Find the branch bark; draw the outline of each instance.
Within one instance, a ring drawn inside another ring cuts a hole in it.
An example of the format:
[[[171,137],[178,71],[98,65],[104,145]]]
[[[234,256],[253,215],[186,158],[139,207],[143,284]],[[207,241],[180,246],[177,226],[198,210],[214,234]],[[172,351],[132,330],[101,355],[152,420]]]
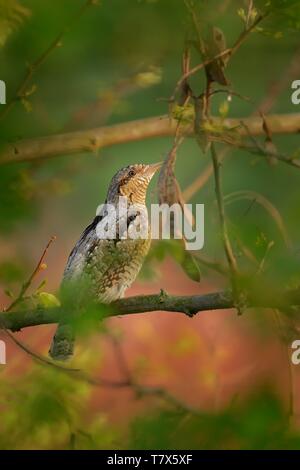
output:
[[[160,294],[130,297],[116,301],[108,306],[104,306],[105,310],[109,309],[107,317],[119,316],[161,311],[174,312],[179,312],[191,317],[199,312],[234,308],[234,299],[230,293],[223,291],[191,296],[171,296],[162,291]],[[0,314],[0,329],[7,329],[13,331],[18,331],[23,328],[47,324],[57,323],[66,317],[62,307],[57,308],[45,309],[38,308],[31,310],[10,312]],[[247,307],[252,307],[288,309],[293,306],[300,306],[300,289],[292,290],[275,294],[273,290],[266,292],[263,288],[262,291],[257,291],[253,294],[248,296]],[[97,313],[98,320],[103,320],[103,306],[99,305],[99,310]]]
[[[149,138],[158,137],[173,136],[178,122],[172,119],[168,116],[158,116],[155,117],[143,119],[107,126],[86,130],[53,135],[31,139],[20,140],[14,143],[7,144],[0,154],[0,164],[5,164],[13,162],[21,162],[39,160],[66,155],[95,152],[102,148],[125,143],[130,142],[143,140]],[[300,113],[291,114],[273,115],[268,116],[268,124],[272,134],[295,134],[300,132]],[[226,119],[223,123],[230,128],[239,128],[240,135],[247,137],[247,132],[240,125],[241,119],[252,136],[264,135],[263,122],[260,116],[255,117]],[[212,118],[215,123],[219,122],[219,118]]]

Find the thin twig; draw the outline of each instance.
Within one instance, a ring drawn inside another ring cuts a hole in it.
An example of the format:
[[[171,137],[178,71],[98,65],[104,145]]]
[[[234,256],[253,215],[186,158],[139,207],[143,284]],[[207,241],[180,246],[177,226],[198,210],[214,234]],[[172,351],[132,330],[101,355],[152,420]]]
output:
[[[271,152],[263,147],[261,145],[258,141],[250,131],[249,128],[244,121],[240,121],[241,126],[245,129],[247,135],[253,144],[254,145],[250,145],[243,142],[236,142],[235,145],[237,147],[245,150],[251,153],[261,155],[267,158],[274,158],[289,165],[300,168],[300,160],[280,153],[276,151]],[[229,145],[231,145],[229,141]]]
[[[192,5],[190,4],[189,0],[184,0],[184,3],[191,16],[194,27],[195,30],[197,35],[198,45],[200,49],[202,55],[204,56],[205,52],[205,47],[201,34],[199,22],[197,17],[196,12]]]
[[[186,188],[185,188],[183,192],[183,196],[185,201],[189,201],[207,182],[213,173],[213,168],[212,164],[208,164],[196,179]]]
[[[283,336],[285,332],[286,328],[286,319],[282,317],[277,309],[272,309],[273,317],[278,336],[281,340],[283,347],[286,363],[287,364],[288,378],[289,401],[288,412],[289,418],[293,418],[295,409],[294,390],[293,369],[292,363],[290,359],[290,349],[285,337]]]
[[[131,373],[129,367],[125,358],[119,341],[115,336],[114,334],[109,332],[110,331],[106,331],[106,335],[110,340],[112,344],[115,356],[119,366],[121,372],[124,377],[124,381],[127,381],[128,384],[133,384],[133,381]]]

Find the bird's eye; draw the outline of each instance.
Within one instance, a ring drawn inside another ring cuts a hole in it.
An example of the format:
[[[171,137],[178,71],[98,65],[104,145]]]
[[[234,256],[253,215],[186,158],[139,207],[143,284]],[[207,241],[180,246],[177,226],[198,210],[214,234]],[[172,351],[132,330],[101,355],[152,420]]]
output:
[[[131,177],[135,176],[135,170],[131,169],[128,174],[129,177]]]

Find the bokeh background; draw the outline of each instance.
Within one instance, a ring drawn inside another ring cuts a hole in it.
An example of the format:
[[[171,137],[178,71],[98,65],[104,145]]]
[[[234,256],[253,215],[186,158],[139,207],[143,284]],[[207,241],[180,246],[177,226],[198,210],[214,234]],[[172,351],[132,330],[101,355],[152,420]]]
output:
[[[191,319],[179,313],[156,312],[107,320],[105,330],[80,338],[72,365],[85,370],[90,376],[115,381],[122,380],[118,349],[136,381],[143,386],[161,387],[185,405],[177,407],[160,394],[136,394],[132,387],[93,386],[44,364],[40,364],[0,333],[7,344],[7,366],[0,366],[0,447],[17,449],[124,448],[299,448],[298,426],[300,366],[292,366],[290,345],[298,332],[286,332],[275,311],[251,309],[239,317],[235,310],[204,312]],[[89,7],[64,35],[60,43],[34,75],[30,83],[28,96],[16,103],[0,124],[0,147],[20,139],[90,128],[168,113],[167,102],[181,73],[181,57],[185,36],[192,26],[182,0],[104,0]],[[5,308],[34,268],[49,238],[56,234],[57,239],[47,254],[47,267],[31,287],[33,297],[41,281],[47,282],[39,289],[57,295],[68,254],[84,228],[89,224],[99,203],[103,202],[110,179],[120,167],[133,163],[153,163],[164,158],[172,145],[172,137],[130,143],[103,149],[98,152],[64,156],[27,163],[0,165],[0,308]],[[263,158],[234,149],[226,158],[223,167],[223,184],[231,236],[239,264],[255,273],[270,243],[275,242],[266,259],[264,275],[275,288],[298,287],[300,254],[299,235],[299,175],[297,169],[283,164],[271,165]],[[274,113],[296,113],[298,108],[291,103],[291,81],[300,77],[295,59],[299,43],[299,35],[291,18],[300,19],[299,2],[289,2],[294,12],[281,11],[277,0],[278,11],[268,20],[264,31],[252,33],[230,63],[227,74],[234,91],[252,99],[250,103],[233,96],[229,112],[231,117],[243,117],[253,114],[271,92],[273,85],[281,79],[284,83],[270,110]],[[67,27],[83,4],[84,0],[19,0],[0,0],[0,79],[6,81],[8,98],[14,95],[28,64],[40,56],[60,31]],[[141,274],[126,295],[157,293],[161,288],[172,294],[199,294],[228,287],[228,279],[200,264],[202,275],[200,284],[191,280],[171,251],[156,242]],[[213,181],[211,176],[192,196],[191,202],[205,203],[205,244],[200,256],[225,263],[220,236]],[[233,43],[244,26],[238,11],[248,2],[215,0],[200,2],[208,21],[222,28],[229,44]],[[182,188],[187,189],[209,164],[209,156],[202,154],[193,139],[186,139],[178,154],[176,174]],[[27,328],[15,336],[39,353],[46,356],[55,325]],[[297,150],[300,135],[274,136],[275,145],[288,156]],[[193,87],[201,92],[205,81],[200,73],[192,79]],[[217,115],[225,97],[217,95],[213,101],[213,112]],[[156,181],[152,181],[149,200],[156,200]],[[248,191],[246,199],[229,197],[239,191]],[[291,394],[293,398],[293,417],[289,416]]]

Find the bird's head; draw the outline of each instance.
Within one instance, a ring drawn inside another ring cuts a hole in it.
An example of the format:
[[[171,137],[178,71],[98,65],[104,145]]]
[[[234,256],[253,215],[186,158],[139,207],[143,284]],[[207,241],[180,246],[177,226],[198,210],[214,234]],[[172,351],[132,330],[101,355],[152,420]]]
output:
[[[156,171],[161,167],[162,163],[160,163],[145,165],[147,164],[140,164],[130,165],[118,171],[112,179],[108,191],[107,198],[107,202],[115,202],[118,196],[126,196],[132,204],[144,204],[147,190],[149,184]]]

